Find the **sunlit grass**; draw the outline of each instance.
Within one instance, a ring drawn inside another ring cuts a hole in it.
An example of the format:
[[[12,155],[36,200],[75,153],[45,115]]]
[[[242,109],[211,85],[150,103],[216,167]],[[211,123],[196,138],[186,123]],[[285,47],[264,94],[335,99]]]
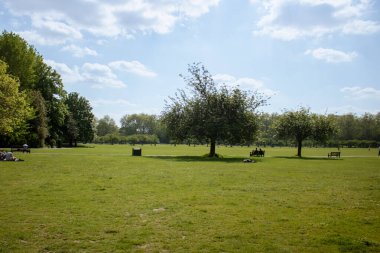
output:
[[[380,252],[380,161],[376,150],[360,149],[342,149],[343,159],[327,159],[327,153],[337,149],[304,149],[304,159],[295,158],[296,149],[280,148],[266,148],[268,157],[256,159],[257,163],[242,163],[253,147],[219,147],[216,152],[223,155],[224,159],[212,159],[200,157],[208,151],[207,147],[172,146],[168,145],[142,146],[143,157],[131,157],[132,147],[125,145],[96,145],[91,148],[32,150],[32,154],[18,154],[25,162],[0,162],[0,252]]]

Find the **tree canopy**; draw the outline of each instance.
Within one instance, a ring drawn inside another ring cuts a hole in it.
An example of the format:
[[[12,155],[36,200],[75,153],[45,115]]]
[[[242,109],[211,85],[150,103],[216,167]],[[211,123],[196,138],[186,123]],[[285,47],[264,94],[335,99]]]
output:
[[[63,83],[59,73],[45,63],[43,57],[38,53],[34,47],[28,44],[25,40],[15,33],[4,31],[0,36],[0,60],[8,65],[6,81],[15,95],[18,91],[18,99],[26,101],[26,107],[31,107],[27,114],[33,114],[29,117],[24,117],[20,115],[14,118],[8,129],[12,128],[12,135],[13,139],[6,138],[5,131],[0,132],[0,139],[9,140],[4,145],[15,144],[26,141],[33,146],[41,147],[47,143],[53,146],[67,138],[64,135],[68,133],[74,133],[77,131],[67,131],[68,125],[64,124],[77,119],[76,124],[80,123],[81,128],[78,128],[79,140],[92,141],[93,131],[89,131],[81,130],[85,124],[83,122],[83,118],[91,119],[88,113],[91,107],[82,106],[77,108],[73,111],[68,110],[67,100],[67,93],[64,89]],[[24,112],[24,102],[18,101],[19,113]],[[74,118],[81,114],[82,121],[78,123],[78,118]],[[9,80],[10,76],[15,77],[13,82]],[[23,126],[21,129],[18,121],[23,122]],[[80,109],[87,110],[80,113]],[[12,96],[8,94],[10,100]],[[8,107],[9,114],[11,113]]]
[[[163,113],[163,120],[166,124],[169,134],[178,141],[182,141],[188,138],[194,138],[201,142],[206,142],[210,144],[210,148],[209,157],[216,156],[216,142],[222,142],[234,144],[252,142],[257,129],[257,119],[255,111],[258,107],[264,105],[266,101],[259,93],[255,92],[242,91],[237,87],[230,88],[224,85],[218,86],[214,81],[211,75],[206,68],[199,63],[194,63],[188,67],[189,76],[185,76],[181,75],[189,88],[190,95],[183,90],[179,90],[175,97],[171,97]]]
[[[302,155],[302,145],[303,141],[309,138],[322,142],[325,141],[335,133],[336,133],[336,127],[332,117],[322,115],[312,114],[308,108],[301,107],[296,111],[287,111],[282,115],[278,119],[276,123],[276,129],[278,138],[289,139],[295,139],[298,149],[297,154],[300,158]]]
[[[114,134],[118,133],[119,128],[118,127],[113,119],[108,115],[106,115],[101,119],[97,120],[96,126],[96,130],[97,136],[103,137],[109,134]]]
[[[150,115],[142,113],[140,114],[136,114],[126,115],[122,117],[120,121],[121,125],[120,132],[125,135],[138,134],[154,134],[155,131],[157,127],[157,117],[154,115]]]
[[[33,111],[32,110],[28,103],[26,93],[19,91],[19,82],[17,78],[15,78],[7,73],[7,64],[0,60],[0,126],[0,132],[4,135],[9,137],[11,134],[15,134],[16,130],[26,130],[26,125],[27,120],[31,119]]]
[[[89,101],[75,92],[68,94],[67,98],[65,101],[69,111],[68,116],[66,120],[67,124],[67,136],[71,145],[74,141],[76,147],[77,141],[88,142],[92,141],[94,137],[94,131],[93,126],[94,116],[92,112],[92,108],[90,105]]]

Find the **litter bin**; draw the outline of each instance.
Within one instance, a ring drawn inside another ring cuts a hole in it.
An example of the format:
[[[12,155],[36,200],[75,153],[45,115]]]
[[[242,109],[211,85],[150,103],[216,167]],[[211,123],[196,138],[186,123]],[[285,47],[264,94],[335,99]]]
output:
[[[142,155],[142,151],[141,148],[133,148],[132,151],[132,156],[141,156]]]

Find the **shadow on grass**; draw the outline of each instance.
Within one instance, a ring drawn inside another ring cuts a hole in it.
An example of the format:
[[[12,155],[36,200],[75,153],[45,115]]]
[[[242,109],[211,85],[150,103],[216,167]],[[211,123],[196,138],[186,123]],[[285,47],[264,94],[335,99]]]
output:
[[[218,158],[199,156],[145,156],[145,157],[154,159],[158,159],[171,161],[188,162],[214,162],[233,163],[243,163],[243,160],[248,158],[242,157],[228,157]],[[260,160],[262,159],[251,159],[255,161],[253,163],[262,161]]]
[[[291,159],[294,160],[323,160],[328,161],[326,160],[331,161],[340,161],[344,159],[340,158],[335,158],[319,157],[306,157],[290,156],[273,156],[273,158]]]

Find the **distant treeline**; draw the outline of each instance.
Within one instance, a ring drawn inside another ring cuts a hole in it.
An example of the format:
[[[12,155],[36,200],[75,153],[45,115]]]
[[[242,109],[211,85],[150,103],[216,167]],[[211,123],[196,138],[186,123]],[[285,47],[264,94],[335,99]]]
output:
[[[343,115],[328,115],[333,118],[337,128],[337,133],[325,143],[320,143],[310,140],[306,140],[304,144],[306,146],[322,146],[339,147],[337,146],[346,147],[378,147],[380,144],[380,113],[375,114],[367,113],[360,115],[359,116],[351,113]],[[276,138],[276,132],[274,128],[274,124],[282,114],[273,113],[275,114],[262,114],[260,117],[261,126],[257,141],[257,145],[284,146],[290,146],[295,144],[292,142],[287,142]]]
[[[125,115],[120,122],[120,127],[118,127],[114,120],[108,116],[101,119],[96,119],[95,128],[95,134],[94,143],[131,144],[146,144],[169,143],[176,143],[169,138],[166,132],[165,126],[161,121],[160,117],[156,115],[140,114],[134,114],[130,115]],[[378,147],[380,144],[380,113],[374,114],[366,113],[362,115],[349,114],[341,115],[328,115],[334,119],[338,130],[334,137],[324,143],[311,140],[306,140],[303,146],[356,147]],[[282,140],[276,137],[275,124],[282,114],[272,113],[274,114],[263,113],[258,116],[259,128],[256,139],[249,143],[243,145],[270,146],[295,146],[294,140]],[[208,141],[201,143],[195,139],[188,139],[181,144],[193,145],[196,144],[206,144]],[[236,143],[233,145],[240,145],[240,143]],[[217,143],[220,144],[228,144],[226,143]]]

